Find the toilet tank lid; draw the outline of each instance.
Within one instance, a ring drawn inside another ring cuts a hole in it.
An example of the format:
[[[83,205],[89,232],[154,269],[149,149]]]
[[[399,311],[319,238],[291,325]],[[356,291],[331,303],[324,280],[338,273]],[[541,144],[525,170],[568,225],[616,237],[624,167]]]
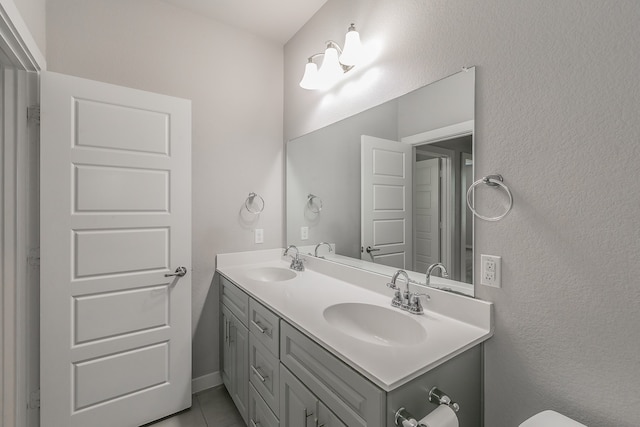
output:
[[[586,426],[554,411],[550,410],[546,410],[535,415],[521,424],[520,427],[586,427]]]

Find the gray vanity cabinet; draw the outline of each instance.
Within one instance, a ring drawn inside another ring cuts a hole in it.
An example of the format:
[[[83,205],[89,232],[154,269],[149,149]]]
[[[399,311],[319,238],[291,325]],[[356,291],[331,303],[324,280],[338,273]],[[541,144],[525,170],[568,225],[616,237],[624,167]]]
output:
[[[285,367],[281,367],[281,389],[280,427],[347,427],[340,420]]]
[[[334,413],[345,423],[351,427],[384,426],[385,422],[386,393],[329,352],[285,321],[281,321],[281,346],[280,355],[281,363],[287,368],[316,396]],[[281,373],[286,370],[281,367]]]
[[[267,404],[252,384],[250,384],[249,397],[249,427],[279,427],[279,421]]]
[[[249,333],[246,323],[248,316],[248,295],[224,278],[221,278],[222,310],[222,349],[221,353],[222,361],[222,379],[228,391],[245,422],[248,420],[249,387]]]
[[[221,275],[221,368],[223,381],[241,415],[249,427],[382,427],[394,425],[394,413],[402,406],[420,419],[437,406],[428,402],[428,393],[435,385],[460,404],[459,420],[461,427],[481,427],[481,346],[476,346],[389,392],[384,391],[295,327],[291,325],[229,281]],[[397,360],[388,363],[402,363],[400,354]]]

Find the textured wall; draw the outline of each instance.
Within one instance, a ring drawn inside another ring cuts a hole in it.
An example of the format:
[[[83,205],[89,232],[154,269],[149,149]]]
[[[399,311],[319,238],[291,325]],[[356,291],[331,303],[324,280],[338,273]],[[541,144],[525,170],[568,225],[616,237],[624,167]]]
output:
[[[38,47],[43,55],[46,55],[46,0],[13,0],[14,3],[19,11]]]
[[[512,427],[544,408],[556,409],[590,426],[637,427],[640,423],[640,308],[640,277],[639,170],[635,164],[640,155],[640,83],[636,74],[640,68],[640,3],[634,0],[566,1],[450,0],[330,0],[285,47],[285,138],[291,139],[409,91],[472,64],[477,66],[475,177],[499,171],[515,195],[514,209],[504,220],[494,223],[476,221],[476,263],[481,252],[503,256],[503,289],[477,287],[478,297],[495,302],[496,334],[485,346],[485,426]],[[347,25],[353,21],[361,29],[361,38],[378,52],[371,63],[354,74],[347,83],[328,92],[307,92],[298,87],[306,57],[321,50],[326,39],[342,41]],[[495,206],[481,202],[480,209],[489,214]]]
[[[49,70],[185,98],[192,99],[193,142],[193,212],[193,282],[194,377],[218,371],[218,318],[217,289],[211,286],[217,253],[280,247],[282,236],[282,97],[282,47],[244,32],[182,10],[163,2],[154,0],[122,1],[98,0],[49,0],[47,17],[48,58]],[[256,222],[247,223],[238,214],[250,190],[257,192],[266,200],[266,209]],[[252,228],[264,228],[265,244],[254,246]]]

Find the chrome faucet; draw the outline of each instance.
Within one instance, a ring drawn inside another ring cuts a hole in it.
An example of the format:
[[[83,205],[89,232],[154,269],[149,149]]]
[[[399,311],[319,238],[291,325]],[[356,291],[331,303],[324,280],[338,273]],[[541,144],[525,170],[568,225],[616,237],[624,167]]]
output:
[[[299,252],[298,248],[294,245],[290,245],[290,246],[286,248],[283,254],[283,256],[284,256],[288,255],[290,250],[294,248],[296,252],[295,257],[290,255],[289,254],[292,259],[290,266],[290,270],[291,269],[295,271],[304,271],[304,267],[303,262],[304,260],[299,258]]]
[[[387,287],[395,290],[394,298],[391,303],[392,306],[402,308],[407,305],[406,300],[407,302],[409,291],[409,278],[407,273],[403,270],[399,270],[391,277],[391,282],[387,283]],[[401,290],[396,283],[396,281],[401,274],[405,280],[406,284],[406,289],[404,293]]]
[[[392,299],[391,306],[398,307],[412,314],[423,314],[424,312],[419,296],[425,296],[429,298],[427,294],[415,292],[411,293],[409,286],[410,280],[408,274],[403,270],[398,270],[392,277],[390,283],[387,283],[387,286],[395,290],[394,298]],[[400,289],[396,283],[399,276],[403,276],[406,283],[406,288],[404,292]]]
[[[329,253],[333,251],[331,246],[329,243],[323,242],[319,242],[315,247],[314,252],[314,256],[317,257],[318,257],[318,250],[322,245],[326,245],[328,247],[329,251]],[[323,258],[325,257],[320,257]]]
[[[441,271],[443,279],[444,278],[448,278],[449,276],[445,266],[441,263],[434,263],[429,266],[426,272],[426,286],[430,288],[430,280],[432,273],[434,269],[439,268]]]

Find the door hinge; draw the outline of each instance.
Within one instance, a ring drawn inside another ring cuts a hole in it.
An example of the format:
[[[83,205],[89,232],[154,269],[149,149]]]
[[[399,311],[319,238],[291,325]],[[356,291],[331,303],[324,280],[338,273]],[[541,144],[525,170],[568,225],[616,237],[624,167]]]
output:
[[[38,247],[36,248],[32,248],[29,252],[27,258],[27,264],[32,267],[36,267],[40,266],[40,248]]]
[[[30,409],[36,409],[40,408],[40,389],[31,392],[29,396],[29,399],[27,407]]]
[[[27,107],[27,119],[28,123],[34,123],[38,125],[40,124],[40,105],[34,105]]]

